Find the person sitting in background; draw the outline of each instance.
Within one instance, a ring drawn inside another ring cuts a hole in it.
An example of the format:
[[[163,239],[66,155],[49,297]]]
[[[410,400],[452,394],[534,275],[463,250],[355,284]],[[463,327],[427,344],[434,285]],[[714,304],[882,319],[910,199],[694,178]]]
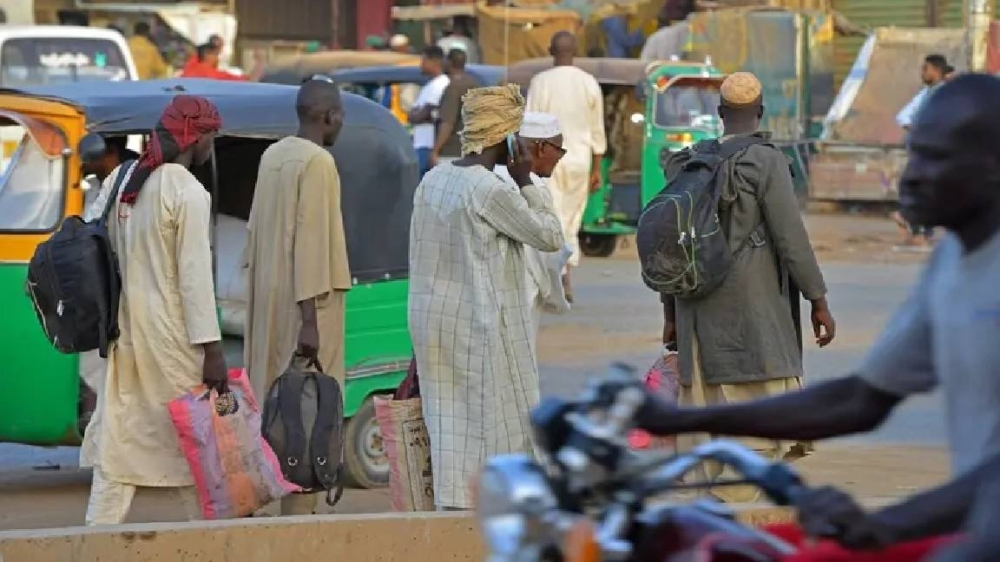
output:
[[[619,15],[606,18],[601,21],[600,26],[606,37],[606,57],[611,58],[630,58],[630,51],[643,46],[645,39],[642,29],[629,33],[628,28],[628,22],[625,16]]]
[[[248,75],[242,75],[219,69],[221,47],[211,43],[207,43],[197,48],[196,56],[189,60],[182,71],[180,76],[186,78],[203,78],[228,81],[258,81],[262,75],[264,70],[264,58],[263,53],[259,51],[255,53],[255,66]]]
[[[136,23],[133,29],[133,34],[128,40],[128,46],[135,63],[137,73],[140,80],[160,79],[168,77],[170,69],[152,38],[151,26],[147,22],[141,21]]]
[[[409,38],[403,34],[394,34],[389,41],[389,49],[394,52],[402,54],[410,54],[411,52]]]
[[[639,58],[644,61],[668,61],[674,59],[683,59],[688,51],[689,29],[686,20],[690,13],[694,11],[693,0],[665,0],[659,12],[657,17],[660,28],[647,39]]]

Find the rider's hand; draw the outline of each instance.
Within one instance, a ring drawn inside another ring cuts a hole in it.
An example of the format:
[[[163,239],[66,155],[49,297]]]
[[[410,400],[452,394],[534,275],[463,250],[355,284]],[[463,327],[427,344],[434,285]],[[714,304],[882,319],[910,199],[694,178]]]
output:
[[[832,487],[827,486],[822,488],[806,490],[795,500],[799,521],[806,535],[816,538],[829,538],[848,548],[855,550],[874,550],[884,548],[896,542],[890,529],[864,510],[849,494]]]
[[[524,187],[529,185],[533,185],[531,178],[533,163],[531,152],[524,140],[518,137],[514,145],[514,153],[509,155],[507,169],[512,179],[516,182],[519,187]]]
[[[831,343],[834,339],[836,326],[835,321],[829,309],[826,299],[822,298],[812,301],[811,320],[817,345],[822,348]]]

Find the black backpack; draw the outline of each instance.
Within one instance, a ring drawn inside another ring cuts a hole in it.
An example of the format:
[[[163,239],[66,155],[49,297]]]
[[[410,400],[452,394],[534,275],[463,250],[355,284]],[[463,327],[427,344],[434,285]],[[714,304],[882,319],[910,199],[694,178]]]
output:
[[[725,179],[718,174],[723,163],[750,146],[768,143],[762,136],[750,135],[733,138],[724,143],[713,140],[699,142],[674,178],[668,178],[668,185],[651,200],[640,215],[636,236],[636,243],[640,260],[643,280],[648,287],[662,294],[684,298],[696,298],[708,294],[720,285],[732,266],[733,255],[719,217],[720,203]]]
[[[118,262],[110,240],[107,225],[108,216],[116,201],[121,186],[132,174],[133,160],[121,165],[113,187],[101,216],[97,221],[85,221],[79,216],[68,216],[52,236],[38,246],[29,264],[26,285],[26,290],[33,303],[36,314],[48,339],[58,351],[68,354],[99,350],[101,357],[107,358],[109,346],[119,337],[118,314],[121,291],[121,281]]]
[[[343,395],[337,380],[320,372],[310,372],[290,368],[276,380],[268,390],[264,405],[262,421],[262,434],[275,452],[287,480],[301,487],[307,492],[327,491],[327,504],[332,506],[339,502],[343,492],[343,420],[344,414]],[[317,361],[313,363],[316,368],[322,370]]]

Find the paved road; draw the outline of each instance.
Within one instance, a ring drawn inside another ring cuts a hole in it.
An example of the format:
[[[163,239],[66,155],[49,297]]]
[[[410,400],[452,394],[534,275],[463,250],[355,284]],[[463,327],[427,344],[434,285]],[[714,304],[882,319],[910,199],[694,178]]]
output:
[[[576,273],[574,288],[578,303],[568,315],[546,317],[542,326],[540,352],[543,392],[563,394],[576,392],[591,378],[601,375],[612,361],[624,361],[641,369],[651,364],[656,352],[660,321],[660,310],[655,296],[637,281],[636,261],[624,258],[587,260]],[[830,299],[838,324],[838,340],[827,350],[808,349],[806,356],[808,381],[825,380],[848,372],[859,363],[865,351],[916,278],[918,267],[913,265],[830,263],[824,267],[830,289]],[[937,445],[943,444],[943,419],[939,395],[917,398],[904,406],[877,433],[856,440],[912,444]],[[76,466],[76,448],[47,449],[0,444],[0,471],[47,465]]]

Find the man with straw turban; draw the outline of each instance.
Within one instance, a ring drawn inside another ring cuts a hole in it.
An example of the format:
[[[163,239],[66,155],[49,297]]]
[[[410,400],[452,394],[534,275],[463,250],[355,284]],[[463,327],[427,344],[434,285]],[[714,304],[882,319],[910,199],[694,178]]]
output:
[[[462,99],[462,158],[435,167],[426,174],[415,192],[410,237],[409,325],[420,378],[424,414],[430,438],[435,500],[439,510],[473,508],[468,484],[486,459],[497,454],[533,452],[529,413],[539,399],[535,343],[531,335],[533,302],[528,298],[525,245],[547,252],[559,251],[564,242],[559,218],[531,178],[532,152],[525,142],[516,138],[524,113],[524,100],[517,85],[471,89]],[[492,171],[504,163],[518,188],[510,185]]]

